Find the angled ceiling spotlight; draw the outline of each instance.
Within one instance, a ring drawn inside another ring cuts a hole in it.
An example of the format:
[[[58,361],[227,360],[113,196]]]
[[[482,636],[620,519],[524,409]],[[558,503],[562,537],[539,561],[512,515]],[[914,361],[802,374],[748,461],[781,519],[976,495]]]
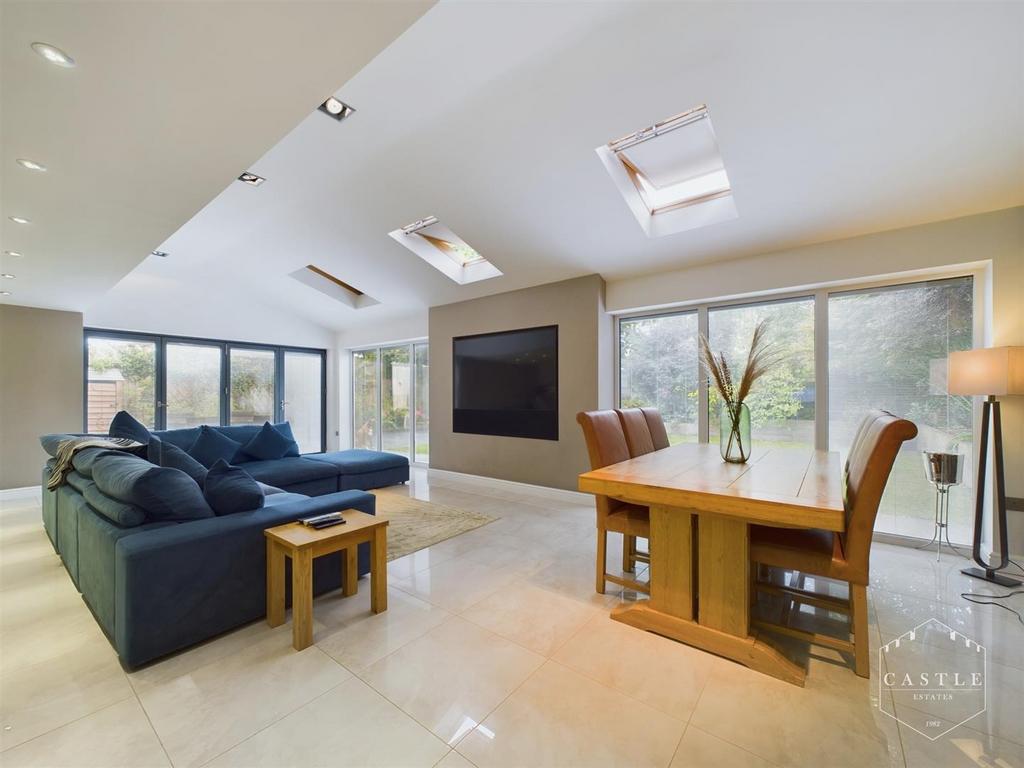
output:
[[[255,174],[248,172],[243,172],[238,178],[238,180],[251,186],[257,187],[264,183],[265,179]]]
[[[19,165],[26,169],[34,171],[44,172],[48,169],[45,165],[29,159],[19,158],[16,161]]]
[[[17,216],[9,216],[8,218],[13,222],[19,224],[26,225],[31,223],[31,220],[23,217]]]
[[[24,256],[21,252],[10,250],[5,250],[3,255],[13,258],[21,258]]]
[[[155,257],[166,258],[169,254],[165,252],[157,250],[153,250],[150,255]]]
[[[2,273],[1,275],[0,273],[0,278],[7,279],[14,279],[17,277],[13,274],[7,273]]]
[[[0,290],[0,296],[8,296],[12,295],[12,292],[7,290]]]
[[[331,96],[317,108],[330,117],[340,122],[351,115],[355,110],[350,106]]]
[[[31,47],[37,54],[47,61],[58,66],[68,68],[72,68],[76,66],[75,60],[63,51],[56,47],[46,43],[40,42],[33,42]]]

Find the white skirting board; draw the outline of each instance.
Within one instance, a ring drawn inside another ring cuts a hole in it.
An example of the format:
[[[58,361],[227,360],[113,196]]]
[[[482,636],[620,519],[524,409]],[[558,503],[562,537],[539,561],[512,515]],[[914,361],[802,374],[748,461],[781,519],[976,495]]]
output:
[[[33,501],[37,503],[41,503],[42,490],[41,485],[18,488],[0,490],[0,503],[20,501]]]
[[[546,487],[512,481],[433,468],[427,468],[428,478],[451,479],[476,485],[494,487],[495,485],[513,490],[529,491],[554,500],[576,503],[592,503],[593,499],[592,495],[570,490]]]

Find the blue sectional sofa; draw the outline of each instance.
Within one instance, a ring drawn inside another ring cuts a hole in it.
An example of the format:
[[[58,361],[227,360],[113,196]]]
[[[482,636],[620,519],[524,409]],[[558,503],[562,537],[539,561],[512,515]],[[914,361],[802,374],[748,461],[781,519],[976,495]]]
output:
[[[140,456],[90,447],[75,454],[74,469],[56,491],[45,490],[55,459],[48,461],[42,472],[44,527],[74,583],[126,666],[135,667],[265,616],[265,528],[314,514],[349,508],[375,514],[375,497],[361,490],[407,481],[409,464],[403,457],[367,451],[342,451],[236,464],[265,485],[260,507],[221,516],[205,505],[201,487],[181,470],[157,466]],[[314,594],[318,594],[341,587],[341,553],[314,560]],[[188,449],[199,428],[152,433],[160,439]],[[235,441],[253,434],[259,427],[218,427]],[[59,443],[70,435],[48,435],[40,439],[45,450],[54,457]],[[359,576],[369,572],[369,551],[365,544],[359,550]],[[164,483],[148,496],[136,494],[142,483]],[[142,498],[154,499],[148,508],[132,502]]]

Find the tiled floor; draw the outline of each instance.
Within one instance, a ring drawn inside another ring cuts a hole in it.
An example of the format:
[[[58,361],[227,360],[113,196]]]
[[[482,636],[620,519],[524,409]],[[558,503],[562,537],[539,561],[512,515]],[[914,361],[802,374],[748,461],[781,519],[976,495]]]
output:
[[[391,563],[389,611],[370,615],[365,582],[355,598],[326,595],[315,603],[315,645],[298,654],[290,646],[290,624],[271,630],[262,621],[135,672],[125,673],[61,566],[41,528],[37,501],[4,499],[0,522],[0,766],[439,766],[672,766],[1024,766],[1024,629],[1010,613],[960,600],[959,592],[985,587],[958,574],[961,561],[881,544],[874,547],[870,614],[874,668],[878,646],[934,616],[987,646],[990,656],[988,711],[933,743],[878,710],[878,677],[858,679],[836,653],[816,648],[810,651],[807,686],[799,689],[710,655],[609,620],[609,607],[634,595],[593,592],[594,511],[590,503],[495,483],[434,478],[418,470],[410,487],[388,490],[499,516],[497,522]],[[793,644],[792,653],[807,656],[808,648]],[[608,562],[619,561],[616,540]]]

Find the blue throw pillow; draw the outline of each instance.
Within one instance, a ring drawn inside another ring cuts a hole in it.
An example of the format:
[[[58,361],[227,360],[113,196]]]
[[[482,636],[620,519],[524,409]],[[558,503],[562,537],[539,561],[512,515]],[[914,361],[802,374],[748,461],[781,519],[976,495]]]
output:
[[[211,427],[203,425],[195,441],[189,449],[188,454],[209,470],[219,460],[224,460],[226,464],[233,461],[241,448],[241,444],[227,437]]]
[[[264,494],[258,483],[243,469],[231,466],[221,458],[212,466],[207,474],[203,488],[204,498],[218,516],[258,509],[264,505]]]
[[[274,429],[287,439],[290,443],[289,447],[283,457],[300,457],[300,452],[299,447],[295,439],[289,422],[286,421],[281,423],[272,425]]]
[[[262,428],[247,442],[243,445],[242,449],[245,454],[259,460],[276,460],[285,456],[294,441],[287,438],[272,426],[269,422],[265,422]]]
[[[154,448],[152,440],[149,449],[149,460],[163,467],[168,467],[178,469],[189,475],[201,488],[204,484],[208,470],[198,461],[173,443],[163,442],[159,448],[158,460],[154,461]]]
[[[107,496],[142,509],[149,520],[181,521],[212,517],[214,513],[203,497],[202,491],[189,476],[177,469],[158,467],[139,457],[121,451],[106,451],[93,462],[93,479],[97,487]]]
[[[108,436],[133,440],[145,445],[150,442],[151,433],[145,426],[126,411],[119,411],[114,416],[108,430]]]

